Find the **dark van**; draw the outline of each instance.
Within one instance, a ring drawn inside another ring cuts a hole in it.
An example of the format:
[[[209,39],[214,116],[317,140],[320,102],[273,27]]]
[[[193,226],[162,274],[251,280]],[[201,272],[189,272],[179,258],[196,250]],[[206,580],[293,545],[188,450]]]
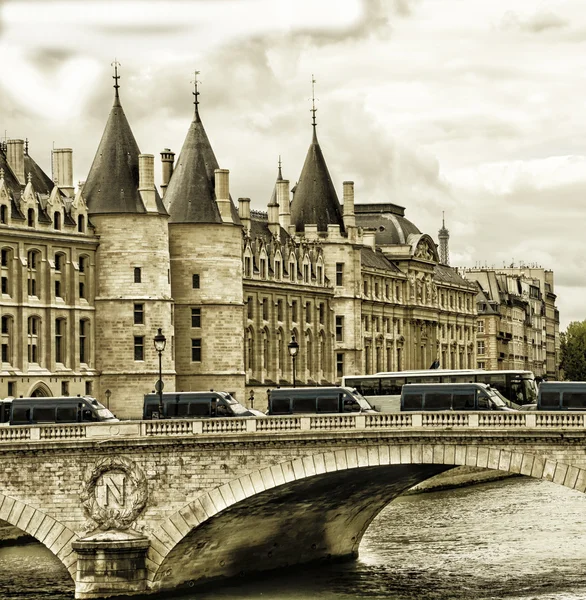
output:
[[[12,397],[4,400],[0,400],[0,424],[8,424],[10,420],[10,410],[12,402]]]
[[[344,387],[316,387],[312,388],[280,388],[269,391],[268,400],[268,415],[298,414],[351,413],[361,412],[376,413],[368,402],[356,389]]]
[[[94,398],[90,396],[76,396],[74,397],[52,397],[16,398],[12,400],[10,412],[10,425],[22,425],[52,423],[84,423],[110,421],[117,422],[118,420],[110,411]]]
[[[163,413],[162,418],[196,418],[229,417],[242,417],[263,415],[263,413],[254,409],[249,409],[237,402],[228,392],[218,391],[209,391],[207,392],[177,392],[163,393]],[[148,420],[152,419],[154,412],[157,419],[158,417],[160,396],[156,392],[144,396],[143,413],[143,419]]]
[[[551,382],[547,381],[540,384],[538,391],[537,406],[537,410],[551,411],[582,410],[586,410],[586,382]]]
[[[402,389],[401,398],[401,411],[447,411],[451,410],[460,411],[468,410],[472,411],[493,410],[517,412],[508,406],[498,392],[486,384],[478,383],[447,383],[443,384],[405,384]]]

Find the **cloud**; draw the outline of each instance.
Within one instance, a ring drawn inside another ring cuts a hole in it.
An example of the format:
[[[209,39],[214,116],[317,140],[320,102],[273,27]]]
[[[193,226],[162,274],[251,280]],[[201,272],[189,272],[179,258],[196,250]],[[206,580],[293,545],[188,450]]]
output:
[[[501,30],[506,31],[521,31],[536,34],[540,34],[547,31],[560,29],[568,27],[568,21],[552,11],[541,9],[532,14],[522,15],[513,11],[507,11],[503,16],[499,25]]]

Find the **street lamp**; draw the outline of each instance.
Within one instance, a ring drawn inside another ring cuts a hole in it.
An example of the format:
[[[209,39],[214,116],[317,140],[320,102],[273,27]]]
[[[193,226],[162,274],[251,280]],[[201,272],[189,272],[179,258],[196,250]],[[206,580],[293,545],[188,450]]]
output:
[[[165,349],[166,343],[166,338],[162,332],[162,328],[158,328],[158,332],[154,339],[154,347],[158,354],[159,362],[159,378],[156,385],[156,390],[159,394],[159,405],[158,409],[159,413],[159,418],[162,419],[164,410],[163,403],[163,389],[164,385],[162,379],[162,354]]]
[[[296,357],[298,353],[299,349],[299,345],[296,341],[295,337],[293,334],[291,341],[288,345],[288,350],[290,355],[292,359],[292,366],[293,386],[295,389],[296,385],[296,376],[295,365]]]

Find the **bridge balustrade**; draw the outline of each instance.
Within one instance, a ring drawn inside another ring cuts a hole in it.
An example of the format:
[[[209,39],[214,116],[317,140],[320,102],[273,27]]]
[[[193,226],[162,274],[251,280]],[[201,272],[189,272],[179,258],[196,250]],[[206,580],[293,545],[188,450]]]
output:
[[[297,433],[312,431],[424,429],[480,428],[487,429],[569,429],[586,428],[586,414],[561,412],[529,412],[525,413],[485,412],[411,412],[401,413],[307,415],[185,420],[122,421],[118,423],[64,424],[53,424],[29,426],[0,427],[0,443],[31,442],[122,437],[121,438],[212,435]]]

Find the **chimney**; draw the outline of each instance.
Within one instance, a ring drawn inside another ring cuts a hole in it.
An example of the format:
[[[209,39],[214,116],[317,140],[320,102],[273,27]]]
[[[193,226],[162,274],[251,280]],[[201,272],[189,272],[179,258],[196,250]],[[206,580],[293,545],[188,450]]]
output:
[[[373,230],[369,231],[364,231],[363,236],[363,242],[365,246],[369,246],[371,249],[376,251],[376,232]]]
[[[139,186],[138,190],[144,205],[147,212],[157,212],[156,199],[154,180],[154,155],[150,154],[141,154],[138,156],[139,162]]]
[[[243,227],[249,234],[251,226],[250,209],[250,198],[238,198],[239,206],[239,216]]]
[[[344,225],[346,229],[356,226],[356,223],[354,209],[354,181],[343,181],[343,217]]]
[[[72,197],[74,193],[73,181],[72,158],[72,148],[61,148],[52,150],[52,157],[53,181],[68,197]]]
[[[273,236],[277,236],[280,232],[279,211],[279,204],[275,202],[276,203],[268,203],[268,225],[269,229]]]
[[[175,153],[166,147],[161,153],[162,171],[162,177],[161,190],[164,198],[164,196],[167,188],[171,177],[173,173],[174,165],[174,161]]]
[[[24,159],[24,141],[19,139],[11,139],[7,141],[7,158],[8,164],[21,185],[26,185]]]
[[[223,223],[232,223],[231,208],[229,193],[229,170],[225,169],[215,169],[215,188],[216,200]]]
[[[276,184],[276,198],[279,208],[279,223],[284,229],[288,230],[291,223],[290,205],[289,196],[289,180],[278,180]]]

